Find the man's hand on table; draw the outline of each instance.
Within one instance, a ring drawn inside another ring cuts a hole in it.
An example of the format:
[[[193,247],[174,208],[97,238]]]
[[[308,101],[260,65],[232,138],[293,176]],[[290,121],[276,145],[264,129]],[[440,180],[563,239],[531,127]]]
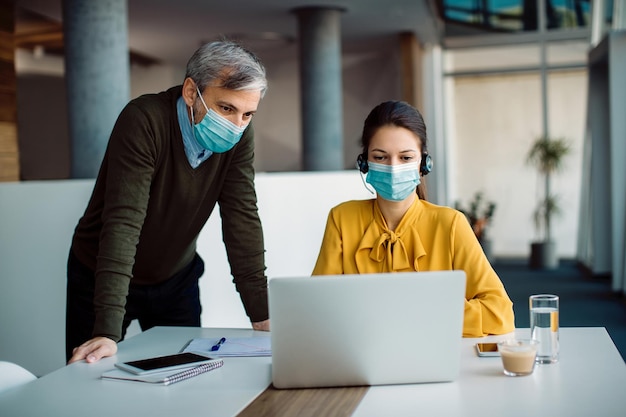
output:
[[[254,330],[269,331],[270,331],[270,321],[268,318],[267,320],[259,322],[254,322],[252,323],[252,327]]]
[[[87,363],[93,363],[99,361],[101,358],[115,355],[117,351],[117,343],[111,339],[104,337],[94,337],[92,339],[73,349],[73,355],[67,363],[70,364],[84,359]]]

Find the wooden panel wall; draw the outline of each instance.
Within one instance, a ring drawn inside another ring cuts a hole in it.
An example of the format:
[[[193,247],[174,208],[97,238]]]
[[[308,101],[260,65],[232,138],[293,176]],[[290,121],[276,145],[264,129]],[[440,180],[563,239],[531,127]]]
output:
[[[402,86],[402,100],[405,101],[423,111],[422,71],[421,73],[422,61],[422,50],[417,39],[413,33],[407,32],[399,34],[400,54],[401,63],[400,67]]]
[[[19,154],[17,132],[16,87],[14,26],[15,28],[15,6],[13,1],[5,0],[0,0],[0,181],[19,181]]]

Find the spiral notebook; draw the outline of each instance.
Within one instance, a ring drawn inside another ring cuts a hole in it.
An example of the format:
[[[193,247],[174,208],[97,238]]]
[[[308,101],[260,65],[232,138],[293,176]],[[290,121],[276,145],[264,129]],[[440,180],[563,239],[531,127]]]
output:
[[[464,271],[438,271],[379,274],[272,278],[269,282],[269,306],[271,321],[271,336],[273,383],[276,388],[299,388],[441,382],[454,380],[459,374],[466,278]]]
[[[269,336],[257,336],[234,338],[223,338],[224,342],[220,344],[217,350],[212,349],[218,342],[220,338],[196,338],[189,341],[180,352],[208,352],[214,357],[248,357],[271,356],[271,340]]]
[[[208,363],[181,370],[156,373],[148,375],[138,375],[118,369],[114,369],[103,373],[101,377],[105,379],[122,380],[142,382],[155,384],[168,385],[191,378],[204,373],[214,370],[223,366],[223,360],[219,359]]]

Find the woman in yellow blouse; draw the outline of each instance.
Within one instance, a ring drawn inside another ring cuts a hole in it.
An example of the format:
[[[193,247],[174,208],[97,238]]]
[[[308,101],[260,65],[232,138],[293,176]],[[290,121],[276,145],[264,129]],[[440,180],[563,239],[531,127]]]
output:
[[[312,275],[356,274],[417,271],[464,270],[467,277],[463,336],[470,337],[507,333],[514,330],[514,316],[511,302],[502,283],[490,264],[464,215],[452,208],[435,205],[426,201],[426,191],[421,179],[432,170],[432,161],[427,151],[426,127],[420,113],[407,103],[396,101],[383,102],[373,109],[365,121],[362,137],[363,152],[358,158],[358,167],[377,193],[376,199],[344,202],[330,211],[319,255]]]

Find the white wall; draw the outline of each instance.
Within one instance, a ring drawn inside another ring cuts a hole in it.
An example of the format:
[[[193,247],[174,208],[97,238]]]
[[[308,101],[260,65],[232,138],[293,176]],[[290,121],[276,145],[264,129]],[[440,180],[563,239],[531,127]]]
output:
[[[459,199],[466,208],[475,192],[482,191],[487,199],[494,201],[498,205],[489,231],[496,256],[524,257],[529,255],[531,242],[539,237],[535,231],[532,215],[543,190],[543,181],[534,168],[528,166],[525,161],[532,142],[542,134],[540,80],[539,74],[509,74],[456,78],[451,90],[455,124],[449,132],[453,189],[450,204]],[[551,137],[564,137],[571,143],[572,153],[565,158],[563,171],[552,178],[552,192],[558,194],[562,213],[554,218],[552,226],[559,256],[563,258],[575,258],[578,228],[580,189],[582,174],[582,149],[585,127],[587,74],[585,70],[552,72],[547,80]]]
[[[18,363],[39,376],[64,366],[66,259],[73,230],[87,203],[93,184],[93,180],[41,181],[0,184],[0,359]],[[291,275],[308,277],[313,269],[329,209],[341,201],[372,197],[364,187],[356,170],[342,172],[258,174],[256,181],[260,215],[264,228],[268,277]],[[250,327],[232,280],[221,235],[219,216],[216,211],[203,230],[198,241],[198,250],[207,264],[205,275],[201,279],[202,325],[206,327]]]
[[[527,257],[530,252],[530,243],[538,238],[532,216],[543,190],[543,179],[539,178],[535,169],[526,165],[526,157],[532,142],[543,133],[540,67],[540,43],[535,43],[450,49],[445,52],[446,94],[446,131],[449,151],[446,155],[448,166],[449,184],[447,205],[460,200],[466,208],[476,191],[482,191],[486,198],[498,204],[488,232],[493,241],[493,249],[496,256],[509,257]],[[548,134],[552,137],[564,137],[572,145],[572,153],[565,158],[563,171],[551,178],[552,193],[558,194],[562,213],[552,221],[552,238],[556,240],[558,255],[562,258],[575,258],[581,193],[583,142],[586,128],[587,78],[586,62],[589,45],[583,40],[548,43],[546,56],[547,64]],[[568,65],[569,69],[556,69],[556,65]]]

